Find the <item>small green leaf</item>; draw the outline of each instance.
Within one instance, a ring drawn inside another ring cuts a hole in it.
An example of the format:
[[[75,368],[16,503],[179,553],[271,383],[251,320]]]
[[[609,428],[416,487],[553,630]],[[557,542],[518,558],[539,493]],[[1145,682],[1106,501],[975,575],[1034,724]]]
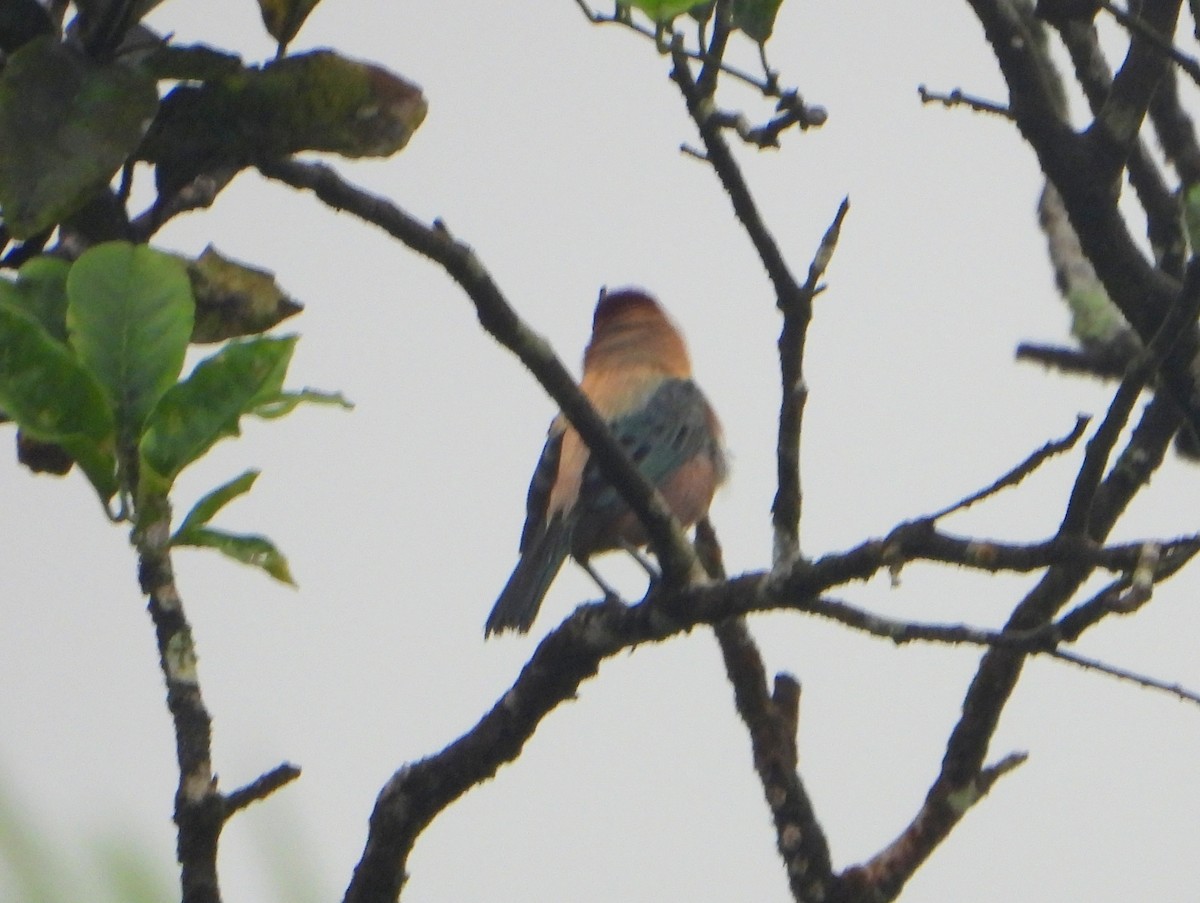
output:
[[[167,390],[177,382],[193,325],[194,305],[189,278],[180,260],[147,247],[123,242],[108,242],[89,249],[72,265],[67,280],[67,322],[70,340],[82,363],[97,377],[113,406],[122,440],[133,441],[140,434],[147,415]]]
[[[273,398],[267,400],[252,410],[254,415],[264,419],[277,419],[290,413],[298,406],[305,403],[340,407],[347,410],[353,409],[354,405],[340,393],[318,391],[307,388],[298,392],[284,392]]]
[[[620,5],[639,9],[655,22],[660,23],[665,23],[669,22],[679,15],[689,11],[692,7],[697,5],[697,0],[628,0],[628,2],[621,2]]]
[[[0,298],[18,307],[34,319],[55,339],[66,342],[66,312],[67,302],[65,282],[70,265],[67,261],[47,256],[39,256],[30,260],[21,267],[15,284],[0,280]]]
[[[196,320],[191,340],[195,343],[216,342],[239,336],[262,333],[303,309],[301,305],[286,295],[277,285],[272,273],[225,258],[210,245],[195,261],[187,263],[196,302]]]
[[[30,436],[35,439],[60,445],[73,457],[105,503],[112,498],[117,489],[113,415],[101,387],[65,345],[51,337],[35,320],[8,304],[0,302],[0,408]]]
[[[258,0],[263,21],[268,31],[280,45],[287,45],[296,35],[306,19],[319,0]]]
[[[169,485],[183,468],[197,459],[222,438],[238,435],[240,418],[265,402],[278,396],[295,346],[296,336],[280,338],[262,338],[232,343],[198,364],[189,377],[167,391],[149,416],[140,447],[143,466],[153,472],[142,479],[157,477]]]
[[[268,538],[258,535],[248,535],[234,534],[206,527],[190,530],[186,537],[174,540],[172,545],[212,548],[242,563],[260,568],[277,580],[292,586],[296,584],[290,572],[286,558]]]
[[[121,62],[99,64],[48,34],[26,43],[9,58],[0,75],[0,185],[0,204],[7,229],[14,238],[26,238],[48,229],[78,209],[109,181],[138,145],[159,103],[154,78]]]
[[[782,0],[733,0],[731,10],[731,19],[733,27],[740,29],[751,38],[761,44],[766,42],[771,36],[777,14],[782,4]]]
[[[188,534],[197,529],[204,526],[228,503],[249,491],[260,474],[258,470],[249,470],[232,480],[209,492],[196,503],[186,516],[172,538],[172,544],[184,543]]]

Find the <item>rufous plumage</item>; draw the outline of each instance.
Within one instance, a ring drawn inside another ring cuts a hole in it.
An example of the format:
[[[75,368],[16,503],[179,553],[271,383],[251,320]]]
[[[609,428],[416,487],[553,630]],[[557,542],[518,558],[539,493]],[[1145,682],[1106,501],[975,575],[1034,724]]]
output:
[[[708,402],[692,378],[690,359],[683,338],[657,302],[640,288],[602,292],[594,313],[592,334],[584,354],[581,389],[645,477],[658,489],[677,520],[686,529],[706,515],[714,493],[727,474],[721,426]],[[594,575],[588,560],[595,554],[619,548],[635,548],[647,544],[645,528],[616,491],[601,476],[580,436],[561,414],[554,419],[528,490],[526,519],[520,542],[520,559],[486,621],[485,636],[507,630],[528,631],[553,580],[569,554]]]

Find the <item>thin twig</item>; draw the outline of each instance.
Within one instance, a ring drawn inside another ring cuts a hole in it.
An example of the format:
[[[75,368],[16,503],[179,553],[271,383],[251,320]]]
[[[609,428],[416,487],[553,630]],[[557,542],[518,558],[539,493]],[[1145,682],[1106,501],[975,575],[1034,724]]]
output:
[[[849,199],[844,197],[832,222],[825,232],[809,266],[808,277],[795,302],[781,307],[784,319],[777,345],[780,364],[781,396],[776,452],[777,474],[777,490],[771,507],[774,528],[773,569],[788,568],[801,554],[799,528],[802,506],[802,488],[800,472],[800,447],[804,408],[808,392],[803,373],[803,351],[814,298],[823,288],[821,281],[835,251],[842,224],[849,209]]]
[[[1137,352],[1137,344],[1130,343],[1119,348],[1083,349],[1027,343],[1021,343],[1016,347],[1015,356],[1017,360],[1035,363],[1067,374],[1092,376],[1103,379],[1119,379],[1126,372],[1131,359]]]
[[[917,815],[896,839],[866,863],[848,868],[842,875],[846,884],[858,891],[851,899],[858,901],[894,900],[916,868],[928,857],[941,838],[945,837],[970,809],[986,796],[999,779],[1024,763],[1028,757],[1026,753],[1018,752],[1010,754],[998,762],[981,768],[972,784],[957,795],[952,805],[947,805],[945,800],[932,794],[927,797]]]
[[[1200,62],[1176,48],[1168,38],[1136,16],[1110,2],[1102,2],[1098,4],[1119,23],[1133,33],[1145,38],[1163,53],[1169,57],[1196,83],[1200,85]]]
[[[934,521],[944,518],[950,514],[967,508],[1005,489],[1017,485],[1049,459],[1073,448],[1082,436],[1091,418],[1087,415],[1080,414],[1071,432],[1060,439],[1050,441],[1034,452],[1019,464],[987,487],[955,503],[927,516],[927,520]]]
[[[280,788],[300,777],[301,772],[300,768],[290,763],[283,763],[259,777],[252,782],[225,795],[225,819],[228,820],[232,815],[255,802],[262,800]]]
[[[1181,292],[1143,352],[1137,357],[1119,386],[1103,422],[1087,445],[1087,449],[1060,527],[1060,533],[1083,533],[1087,530],[1091,507],[1103,473],[1113,449],[1143,388],[1200,313],[1200,259],[1194,258],[1187,271]]]
[[[1182,701],[1200,705],[1200,693],[1188,689],[1177,683],[1169,683],[1141,674],[1114,666],[1078,653],[1061,650],[1054,650],[1048,653],[1051,657],[1089,670],[1096,671],[1121,680],[1131,682],[1142,687],[1167,693],[1176,697]]]
[[[591,23],[598,25],[618,25],[629,29],[657,43],[659,36],[655,30],[639,23],[630,18],[616,15],[608,15],[595,11],[583,0],[575,0],[576,4]],[[780,93],[777,82],[769,76],[761,79],[742,69],[721,60],[720,71],[756,89],[766,97],[779,97]],[[708,58],[705,52],[683,47],[680,51],[690,59],[702,63]]]
[[[923,104],[939,103],[945,107],[950,108],[958,106],[965,106],[974,111],[997,115],[1007,119],[1013,119],[1011,111],[1004,105],[967,94],[957,87],[946,93],[931,91],[923,84],[918,87],[919,98]]]
[[[185,186],[167,197],[159,196],[149,208],[130,223],[134,241],[146,242],[171,219],[183,213],[211,206],[219,194],[237,174],[236,168],[199,174]]]

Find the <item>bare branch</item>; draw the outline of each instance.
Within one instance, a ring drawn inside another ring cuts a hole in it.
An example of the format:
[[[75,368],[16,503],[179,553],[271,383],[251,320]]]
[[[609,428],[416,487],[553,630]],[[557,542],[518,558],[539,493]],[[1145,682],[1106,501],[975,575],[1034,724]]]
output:
[[[133,534],[139,557],[139,580],[143,593],[149,597],[148,608],[154,624],[161,667],[167,690],[167,705],[173,720],[179,776],[174,815],[178,831],[177,856],[181,866],[182,903],[221,903],[216,867],[218,838],[225,819],[224,800],[218,790],[211,759],[211,718],[200,691],[192,633],[174,578],[168,547],[170,512],[164,500],[160,511],[141,511],[140,528]]]
[[[845,898],[855,900],[889,900],[897,896],[908,879],[928,857],[940,842],[971,808],[985,796],[998,779],[1023,764],[1027,758],[1027,753],[1013,753],[993,765],[980,769],[978,776],[952,803],[930,796],[904,832],[867,863],[847,869],[844,875],[847,884],[860,892]]]
[[[280,788],[300,777],[301,772],[300,768],[290,763],[284,763],[262,775],[249,784],[226,795],[225,800],[225,819],[228,820],[232,815],[253,803],[264,799]]]
[[[823,288],[820,282],[835,250],[842,224],[850,206],[847,198],[842,201],[811,262],[807,280],[800,288],[798,302],[782,308],[784,320],[777,345],[780,362],[781,400],[776,451],[778,488],[772,505],[774,533],[773,569],[786,568],[801,555],[799,532],[802,503],[802,490],[800,474],[800,445],[803,413],[808,391],[803,374],[803,348],[813,300]]]
[[[936,521],[958,511],[963,510],[1007,488],[1015,486],[1049,459],[1073,448],[1082,436],[1090,419],[1089,415],[1077,415],[1076,423],[1069,434],[1060,439],[1050,441],[1034,452],[1019,464],[987,487],[947,507],[927,516],[927,520]]]
[[[147,210],[131,222],[132,241],[146,242],[171,219],[183,213],[210,207],[215,201],[220,192],[229,184],[238,173],[237,169],[228,169],[198,175],[187,184],[167,197],[159,196]]]
[[[1098,5],[1111,15],[1120,24],[1132,33],[1144,38],[1164,54],[1169,57],[1196,83],[1200,85],[1200,64],[1195,57],[1188,56],[1173,45],[1168,37],[1140,17],[1118,7],[1114,4],[1106,0]]]
[[[768,692],[765,664],[743,617],[722,620],[713,625],[734,694],[737,711],[747,728],[751,742],[754,764],[776,827],[777,848],[783,860],[793,894],[797,900],[826,900],[833,875],[828,843],[798,772],[797,739],[800,685],[791,675],[776,674],[774,693]],[[697,545],[710,577],[725,580],[716,536],[708,520],[697,525]]]
[[[1164,682],[1148,676],[1114,666],[1080,654],[1064,650],[1055,650],[1049,653],[1055,659],[1079,666],[1085,670],[1095,671],[1122,680],[1133,683],[1144,688],[1168,693],[1182,701],[1200,705],[1200,694],[1190,690],[1175,682]]]
[[[922,104],[939,103],[948,108],[960,106],[965,106],[974,111],[997,115],[1007,119],[1012,119],[1014,114],[1004,105],[965,93],[959,88],[955,88],[947,93],[931,91],[923,84],[918,87],[918,93]]]

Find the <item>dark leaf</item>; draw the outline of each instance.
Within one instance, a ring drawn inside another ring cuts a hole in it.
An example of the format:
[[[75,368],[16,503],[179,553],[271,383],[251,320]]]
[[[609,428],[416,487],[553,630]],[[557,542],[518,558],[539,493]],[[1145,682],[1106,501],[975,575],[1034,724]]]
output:
[[[258,0],[264,24],[269,32],[280,45],[287,45],[296,35],[306,19],[319,0]]]
[[[733,0],[731,10],[731,18],[733,26],[741,30],[758,43],[765,43],[771,36],[777,14],[783,0]]]
[[[302,310],[302,306],[281,291],[271,273],[225,258],[210,245],[195,261],[187,263],[196,302],[196,319],[191,341],[195,343],[217,342],[235,337],[261,333]]]
[[[0,208],[10,235],[25,239],[52,226],[82,206],[99,189],[105,187],[138,144],[158,104],[155,81],[140,71],[118,63],[99,65],[47,35],[27,43],[12,55],[0,76],[0,181]]]
[[[180,85],[164,99],[161,110],[138,155],[157,164],[160,191],[175,191],[200,173],[216,169],[238,169],[259,160],[281,158],[305,150],[330,152],[349,157],[387,157],[403,148],[426,114],[426,102],[419,87],[380,67],[347,59],[324,50],[279,59],[260,69],[251,68],[198,85]]]

